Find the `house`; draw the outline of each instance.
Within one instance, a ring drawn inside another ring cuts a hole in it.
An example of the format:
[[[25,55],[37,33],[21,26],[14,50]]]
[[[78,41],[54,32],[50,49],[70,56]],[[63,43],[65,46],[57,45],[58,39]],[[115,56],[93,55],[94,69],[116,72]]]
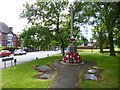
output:
[[[77,49],[96,49],[100,47],[98,42],[96,40],[90,39],[90,42],[86,42],[83,46],[78,46]],[[102,48],[105,49],[106,48],[105,45],[102,45]]]
[[[13,28],[12,27],[8,27],[5,23],[1,22],[0,23],[0,47],[4,47],[2,46],[9,47],[21,47],[21,43],[19,39],[18,41],[18,36],[17,35],[13,33]]]

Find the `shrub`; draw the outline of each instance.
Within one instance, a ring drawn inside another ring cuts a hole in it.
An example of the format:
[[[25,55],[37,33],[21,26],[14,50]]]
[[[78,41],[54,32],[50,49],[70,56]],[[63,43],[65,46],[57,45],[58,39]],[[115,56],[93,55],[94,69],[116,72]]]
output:
[[[0,50],[8,50],[12,52],[14,52],[15,49],[21,49],[21,47],[0,47]]]

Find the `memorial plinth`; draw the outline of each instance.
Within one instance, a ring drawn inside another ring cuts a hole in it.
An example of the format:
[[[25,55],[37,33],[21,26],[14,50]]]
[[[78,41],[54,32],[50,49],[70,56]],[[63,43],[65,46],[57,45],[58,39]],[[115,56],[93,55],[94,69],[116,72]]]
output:
[[[75,44],[74,45],[75,40],[76,39],[72,36],[70,40],[70,45],[68,47],[68,52],[66,52],[66,54],[63,59],[62,62],[63,64],[76,63],[83,63],[83,61],[80,57],[80,56],[77,52],[77,48]]]

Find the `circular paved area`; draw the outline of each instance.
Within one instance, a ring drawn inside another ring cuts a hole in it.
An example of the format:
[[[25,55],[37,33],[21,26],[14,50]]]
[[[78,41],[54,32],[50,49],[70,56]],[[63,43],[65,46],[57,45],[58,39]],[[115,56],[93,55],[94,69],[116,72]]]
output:
[[[82,66],[81,64],[75,65],[64,65],[60,63],[62,61],[55,61],[57,62],[53,62],[53,66],[56,68],[57,74],[52,83],[50,87],[51,88],[80,88],[78,84],[78,83],[80,79],[79,80],[79,75],[80,71],[81,71],[95,65],[97,63],[90,61],[84,61],[84,63]]]

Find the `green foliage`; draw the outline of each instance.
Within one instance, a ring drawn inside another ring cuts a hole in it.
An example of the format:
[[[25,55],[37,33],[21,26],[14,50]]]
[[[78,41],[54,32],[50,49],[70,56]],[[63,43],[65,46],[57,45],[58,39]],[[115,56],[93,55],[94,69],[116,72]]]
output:
[[[8,50],[12,52],[16,49],[21,49],[21,47],[0,47],[0,50]]]
[[[51,32],[52,32],[53,36],[52,35],[53,40],[52,40],[50,45],[55,46],[53,45],[61,46],[59,47],[64,48],[68,46],[69,45],[70,31],[70,14],[66,14],[64,13],[68,8],[69,7],[68,2],[63,2],[59,0],[57,0],[54,2],[42,2],[37,0],[36,3],[32,4],[31,5],[27,3],[27,4],[24,5],[24,9],[20,16],[22,17],[20,18],[27,18],[29,24],[30,22],[31,24],[36,26],[37,25],[43,26],[44,27],[48,27]],[[74,28],[75,34],[75,38],[79,39],[79,34],[78,36],[79,28],[80,27],[75,26]],[[30,47],[30,44],[32,43],[26,43],[27,46]],[[26,41],[27,39],[28,38],[24,39]],[[74,19],[76,19],[75,16]]]
[[[51,84],[53,80],[54,79],[44,80],[36,79],[32,78],[38,73],[32,68],[32,66],[39,65],[48,65],[52,63],[54,61],[60,60],[61,59],[61,55],[55,55],[57,56],[53,56],[37,60],[36,60],[22,64],[7,68],[2,70],[2,87],[5,88],[48,88]],[[103,72],[99,74],[101,74],[104,80],[93,81],[89,80],[82,80],[79,85],[81,85],[81,88],[118,88],[118,66],[119,62],[118,61],[118,57],[111,57],[107,55],[109,54],[92,53],[80,53],[82,59],[87,60],[93,61],[97,63],[96,66],[104,70],[103,71]],[[112,79],[112,83],[111,81]]]
[[[32,26],[32,27],[25,29],[24,30],[22,34],[20,36],[21,40],[25,41],[23,42],[23,46],[33,49],[39,49],[43,50],[47,49],[47,48],[51,42],[52,40],[52,35],[49,29],[50,28],[37,26]]]
[[[120,46],[120,30],[117,28],[115,28],[114,31],[113,36],[114,34],[114,38],[115,46],[116,44],[119,48]]]
[[[118,57],[114,57],[108,56],[108,54],[92,53],[81,53],[81,58],[85,59],[83,60],[88,60],[93,61],[97,63],[95,66],[100,67],[98,68],[103,69],[103,73],[102,71],[100,74],[103,78],[103,80],[83,80],[80,82],[81,88],[119,88],[119,81],[118,83],[119,79],[118,72],[119,72],[118,68],[119,66],[119,61]],[[111,81],[112,79],[112,83]]]
[[[56,46],[60,46],[60,45],[64,46],[63,40],[64,36],[63,38],[64,33],[63,32],[61,33],[60,27],[59,27],[61,23],[59,19],[60,19],[61,16],[62,18],[61,13],[63,11],[64,11],[68,3],[69,2],[62,2],[58,0],[59,1],[51,2],[44,2],[38,1],[35,3],[31,5],[28,4],[28,3],[25,5],[24,6],[25,8],[21,14],[22,19],[23,18],[27,18],[29,24],[30,22],[32,25],[36,25],[36,24],[41,26],[48,27],[51,32],[53,33],[53,35],[54,42],[53,41],[52,44],[50,45],[56,45],[54,44],[53,44],[55,41],[55,43],[57,42],[58,44],[58,40],[60,42],[59,45]],[[38,43],[42,46],[43,45],[45,45],[45,44],[41,42],[42,43]],[[51,41],[53,40],[45,40],[47,41]],[[30,47],[31,42],[29,45],[26,46],[29,46]],[[49,37],[48,37],[49,39],[53,37]],[[24,39],[27,40],[27,39],[28,38]],[[54,26],[55,28],[52,27]],[[48,34],[47,36],[49,36]]]
[[[94,52],[100,52],[100,49],[77,49],[78,52],[82,52],[80,51],[85,52],[90,52],[91,54],[92,50]],[[104,52],[110,52],[110,50],[108,49],[103,49]],[[118,52],[119,50],[119,48],[115,48],[115,51]],[[116,54],[117,54],[117,53],[116,52]]]
[[[114,51],[114,43],[115,40],[115,44],[118,45],[119,45],[119,34],[115,34],[116,30],[119,31],[119,26],[120,18],[119,20],[120,14],[120,6],[119,4],[120,2],[87,2],[81,3],[83,2],[77,2],[80,0],[76,0],[73,6],[75,10],[74,11],[74,28],[75,38],[77,38],[76,42],[82,42],[82,38],[81,40],[80,37],[80,35],[78,34],[81,22],[82,23],[88,23],[94,25],[95,25],[95,32],[97,32],[98,38],[96,35],[96,38],[100,40],[98,40],[101,46],[103,44],[109,45],[108,44],[110,45],[111,55],[115,56]],[[21,18],[27,18],[28,22],[35,26],[37,26],[39,25],[43,27],[47,27],[50,31],[51,30],[53,38],[53,42],[50,44],[53,45],[59,44],[56,46],[59,46],[63,48],[67,46],[70,43],[66,42],[69,40],[70,36],[69,37],[70,29],[70,15],[68,14],[64,14],[63,11],[67,9],[69,7],[68,2],[62,2],[59,0],[58,0],[54,2],[44,2],[38,1],[35,3],[30,5],[28,3],[24,5],[25,8],[21,14]],[[26,39],[24,38],[25,41],[27,46],[33,48],[30,46],[31,42],[27,43],[27,39],[30,39],[30,37],[26,37]],[[95,20],[90,21],[91,16]],[[34,44],[38,43],[41,44],[39,41]],[[114,41],[112,40],[114,37]],[[35,34],[34,31],[33,33]],[[79,41],[80,39],[81,41]],[[109,44],[108,42],[109,40]],[[46,45],[45,47],[47,47]],[[36,47],[32,47],[34,48]],[[67,39],[64,39],[65,38]]]
[[[113,30],[116,28],[118,29],[115,29],[119,31],[119,27],[120,15],[120,2],[83,2],[85,3],[80,2],[76,2],[75,4],[76,12],[75,11],[77,19],[80,19],[76,21],[79,23],[84,22],[84,23],[88,22],[88,23],[93,25],[97,27],[97,30],[95,27],[99,39],[101,40],[99,40],[100,42],[98,43],[102,44],[106,42],[109,42],[110,48],[110,54],[111,56],[115,56],[114,47],[114,41],[112,40],[115,40],[115,37],[118,41],[118,37],[116,38],[114,34],[117,31]],[[91,21],[90,19],[91,17],[95,19]],[[104,38],[104,35],[108,36],[106,37],[108,38]],[[107,41],[104,40],[108,39],[107,40]]]
[[[52,79],[44,80],[37,79],[33,78],[37,73],[37,71],[32,68],[32,66],[41,65],[48,65],[52,63],[54,61],[59,60],[61,59],[61,55],[59,55],[61,54],[57,55],[41,59],[36,60],[22,64],[7,68],[2,70],[2,88],[48,88],[51,83],[52,83]]]

